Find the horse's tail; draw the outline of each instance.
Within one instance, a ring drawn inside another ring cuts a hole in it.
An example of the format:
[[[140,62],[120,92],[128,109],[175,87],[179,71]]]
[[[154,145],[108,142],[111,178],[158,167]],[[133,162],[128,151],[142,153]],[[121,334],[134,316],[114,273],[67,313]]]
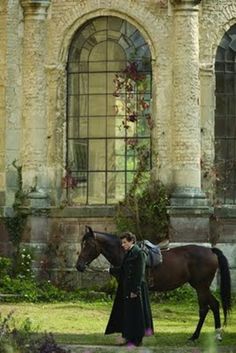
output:
[[[217,248],[212,248],[213,253],[217,254],[218,259],[220,275],[220,292],[222,305],[224,316],[224,325],[228,324],[227,323],[227,316],[231,309],[231,280],[229,267],[227,259],[223,253],[222,251]]]

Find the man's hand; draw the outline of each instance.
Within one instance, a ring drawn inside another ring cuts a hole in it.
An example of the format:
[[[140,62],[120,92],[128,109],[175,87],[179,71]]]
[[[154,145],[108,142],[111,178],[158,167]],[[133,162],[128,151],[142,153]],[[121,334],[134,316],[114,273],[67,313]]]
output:
[[[130,295],[131,300],[133,298],[137,298],[139,296],[135,293],[131,292]]]

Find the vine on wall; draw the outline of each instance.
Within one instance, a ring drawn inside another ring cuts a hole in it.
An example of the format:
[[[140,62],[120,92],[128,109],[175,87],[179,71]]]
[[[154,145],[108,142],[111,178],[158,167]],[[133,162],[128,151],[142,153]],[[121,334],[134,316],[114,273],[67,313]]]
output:
[[[151,117],[150,110],[150,102],[145,98],[145,94],[149,92],[148,91],[150,84],[150,78],[143,72],[139,72],[138,68],[138,64],[135,62],[129,62],[126,68],[122,72],[115,74],[114,82],[115,86],[115,90],[113,94],[115,97],[119,97],[124,96],[123,101],[124,105],[124,109],[123,116],[122,125],[125,130],[131,129],[133,125],[138,123],[141,119],[145,118],[147,127],[152,130],[153,126],[153,121]],[[126,137],[125,141],[131,148],[135,148],[138,144],[138,138],[130,138]],[[120,114],[120,109],[123,109],[116,105],[115,105],[116,114]]]
[[[31,268],[31,262],[32,258],[30,253],[25,249],[21,250],[20,243],[21,245],[24,230],[26,225],[27,218],[26,214],[22,212],[21,207],[23,205],[27,195],[23,190],[22,171],[22,166],[18,166],[15,159],[12,164],[17,172],[17,189],[15,193],[15,197],[13,205],[13,215],[10,217],[5,217],[4,220],[9,236],[11,242],[13,246],[12,263],[12,274],[16,276],[22,272],[22,265],[26,274]],[[23,265],[22,263],[26,258],[28,262]],[[27,254],[24,253],[27,252]]]
[[[201,161],[201,163],[203,190],[205,190],[206,196],[210,202],[212,207],[212,213],[209,218],[210,223],[209,224],[209,240],[213,247],[218,242],[222,234],[223,230],[223,224],[222,220],[218,217],[216,213],[216,209],[222,207],[223,203],[218,194],[224,194],[226,190],[225,181],[232,170],[235,166],[235,163],[230,165],[230,163],[226,169],[225,163],[219,162],[212,165],[206,162],[204,155]]]
[[[124,199],[118,203],[114,219],[117,227],[118,232],[129,230],[136,234],[138,239],[146,238],[156,242],[168,237],[169,220],[167,213],[167,207],[169,203],[169,198],[167,189],[160,180],[156,180],[151,176],[150,165],[150,147],[141,143],[135,136],[131,138],[126,137],[125,142],[129,148],[135,151],[137,162],[137,166],[136,171],[128,192]],[[125,112],[122,124],[123,129],[127,130],[131,128],[133,124],[138,124],[140,119],[145,118],[146,126],[144,129],[148,128],[151,132],[154,126],[150,111],[150,103],[145,98],[145,94],[148,87],[148,83],[146,75],[138,70],[138,65],[134,62],[130,62],[124,71],[115,75],[114,81],[115,85],[114,96],[118,97],[125,92]]]

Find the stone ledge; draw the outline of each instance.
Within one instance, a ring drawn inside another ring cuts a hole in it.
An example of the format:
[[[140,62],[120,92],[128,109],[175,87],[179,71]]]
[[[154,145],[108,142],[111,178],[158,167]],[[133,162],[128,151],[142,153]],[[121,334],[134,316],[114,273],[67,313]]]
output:
[[[212,213],[212,209],[207,206],[187,207],[188,206],[169,206],[167,209],[168,214],[171,216],[179,216],[188,215],[200,217],[199,216],[205,217],[208,216]]]
[[[236,218],[236,205],[224,205],[220,207],[215,207],[214,210],[214,214],[219,217],[222,218]]]
[[[70,207],[61,208],[57,207],[41,207],[43,208],[37,207],[21,207],[22,213],[27,215],[42,216],[46,216],[52,218],[85,218],[114,217],[115,213],[115,206],[105,206],[99,205],[97,206],[92,206]],[[13,216],[13,211],[12,207],[0,207],[0,217],[9,217]]]

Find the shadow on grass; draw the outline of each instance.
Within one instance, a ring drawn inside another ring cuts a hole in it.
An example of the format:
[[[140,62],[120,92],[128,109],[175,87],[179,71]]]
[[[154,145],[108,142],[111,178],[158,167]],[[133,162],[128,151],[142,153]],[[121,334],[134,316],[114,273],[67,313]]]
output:
[[[235,333],[225,333],[222,342],[215,342],[214,334],[202,333],[198,341],[193,342],[188,340],[189,336],[184,333],[173,333],[168,331],[164,333],[157,333],[153,336],[145,337],[142,344],[146,347],[156,347],[183,348],[195,348],[199,347],[204,348],[211,347],[213,353],[215,346],[222,347],[231,347],[235,349],[228,352],[236,352],[235,337]],[[75,344],[79,345],[110,346],[116,345],[119,341],[120,335],[116,334],[110,335],[105,335],[101,333],[87,334],[61,334],[53,333],[56,341],[60,344],[65,344],[71,345]],[[194,352],[198,353],[198,349]]]

